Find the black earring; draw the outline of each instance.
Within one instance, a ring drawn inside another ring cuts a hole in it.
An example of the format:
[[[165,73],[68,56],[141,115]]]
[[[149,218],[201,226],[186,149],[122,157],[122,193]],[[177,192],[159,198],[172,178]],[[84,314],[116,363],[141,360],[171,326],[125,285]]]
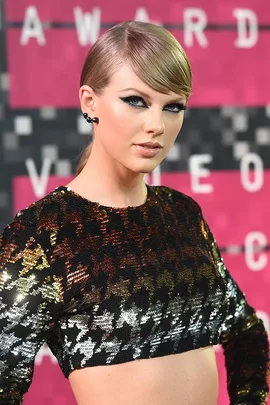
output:
[[[87,113],[83,113],[84,118],[85,118],[88,123],[99,123],[99,119],[98,117],[94,117],[94,118],[89,117]]]

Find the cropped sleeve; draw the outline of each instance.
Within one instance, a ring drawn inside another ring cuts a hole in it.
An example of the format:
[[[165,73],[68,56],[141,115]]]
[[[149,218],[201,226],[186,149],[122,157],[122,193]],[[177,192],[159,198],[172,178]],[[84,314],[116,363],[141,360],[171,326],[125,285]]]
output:
[[[269,388],[269,350],[268,337],[263,323],[257,316],[254,308],[249,305],[244,294],[230,274],[224,263],[215,239],[200,210],[200,225],[201,231],[207,243],[208,249],[216,267],[222,276],[225,282],[228,307],[227,315],[222,327],[220,338],[220,342],[224,351],[227,374],[227,386],[230,399],[230,405],[266,405]]]
[[[23,395],[27,392],[32,380],[35,356],[57,319],[59,298],[57,281],[51,278],[48,256],[49,246],[40,246],[35,228],[24,219],[24,215],[21,217],[17,214],[12,223],[7,226],[0,238],[0,405],[21,404],[23,400]]]

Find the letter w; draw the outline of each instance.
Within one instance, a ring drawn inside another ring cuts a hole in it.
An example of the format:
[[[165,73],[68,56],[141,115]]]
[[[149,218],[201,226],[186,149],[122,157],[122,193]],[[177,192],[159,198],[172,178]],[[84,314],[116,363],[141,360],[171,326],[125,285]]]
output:
[[[85,15],[80,7],[75,7],[74,10],[75,23],[77,31],[78,39],[80,45],[83,46],[91,45],[98,39],[100,31],[100,18],[101,12],[100,8],[96,7],[93,9],[92,13],[85,13]]]

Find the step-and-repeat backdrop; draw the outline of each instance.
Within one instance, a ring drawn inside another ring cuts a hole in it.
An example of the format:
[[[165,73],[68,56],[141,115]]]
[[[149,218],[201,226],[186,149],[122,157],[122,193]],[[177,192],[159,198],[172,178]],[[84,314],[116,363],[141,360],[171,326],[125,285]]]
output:
[[[269,206],[270,198],[270,83],[269,79],[270,61],[268,54],[270,35],[269,0],[195,0],[174,0],[160,1],[86,0],[32,0],[0,0],[0,227],[1,232],[16,212],[42,197],[59,185],[65,185],[73,176],[82,149],[90,140],[89,126],[81,115],[78,96],[80,71],[89,48],[107,28],[122,20],[141,20],[162,24],[171,31],[185,48],[192,63],[194,75],[194,88],[182,131],[165,161],[145,180],[150,184],[164,184],[189,194],[199,202],[219,244],[226,264],[269,330],[270,300],[269,296],[270,278],[269,260],[270,224]],[[25,398],[24,405],[42,404],[74,405],[75,401],[68,382],[63,376],[55,359],[45,344],[36,356],[33,382]],[[220,378],[219,405],[228,404],[223,353],[220,347],[215,347]]]

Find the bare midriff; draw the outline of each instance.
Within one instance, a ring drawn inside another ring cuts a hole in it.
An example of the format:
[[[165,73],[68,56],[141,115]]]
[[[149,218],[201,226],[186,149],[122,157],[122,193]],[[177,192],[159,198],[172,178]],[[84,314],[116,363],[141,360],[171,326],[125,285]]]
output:
[[[78,405],[199,405],[217,405],[218,387],[218,375],[213,345],[179,354],[175,354],[149,359],[136,360],[120,364],[90,367],[72,371],[68,378]]]

